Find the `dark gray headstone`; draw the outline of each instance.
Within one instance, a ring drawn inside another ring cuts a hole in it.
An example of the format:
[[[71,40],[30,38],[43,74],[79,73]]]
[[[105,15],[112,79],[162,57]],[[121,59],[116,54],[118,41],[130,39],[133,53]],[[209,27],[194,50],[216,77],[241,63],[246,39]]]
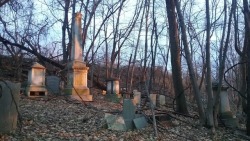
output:
[[[133,124],[133,120],[135,117],[135,107],[131,99],[124,99],[123,102],[123,108],[122,115],[124,119],[127,129],[132,129],[134,128]]]
[[[56,76],[47,76],[46,79],[46,86],[48,91],[54,94],[59,94],[60,92],[60,78]]]
[[[133,119],[135,116],[135,107],[131,99],[124,99],[123,102],[123,108],[122,115],[124,119]]]
[[[0,81],[0,133],[7,133],[12,131],[16,129],[17,121],[17,116],[18,114],[17,109],[19,101],[19,96],[21,83],[16,83],[16,84],[9,81],[6,81],[6,85],[4,82]],[[12,99],[14,98],[14,100]],[[13,98],[12,97],[13,95]]]

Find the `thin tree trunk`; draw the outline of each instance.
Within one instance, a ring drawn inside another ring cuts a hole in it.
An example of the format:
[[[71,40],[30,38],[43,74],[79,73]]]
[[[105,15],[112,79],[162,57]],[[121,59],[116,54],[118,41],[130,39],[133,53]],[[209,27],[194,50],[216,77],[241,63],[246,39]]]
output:
[[[214,127],[213,114],[213,96],[212,89],[211,74],[211,70],[210,53],[210,22],[209,5],[209,0],[206,0],[206,24],[207,22],[206,29],[206,61],[207,69],[206,73],[207,91],[208,98],[207,111],[207,126],[212,127],[213,132],[214,131]]]
[[[188,67],[190,80],[192,84],[192,86],[194,93],[198,108],[199,115],[200,121],[201,124],[204,125],[206,120],[205,115],[203,104],[202,105],[201,93],[198,86],[195,75],[195,71],[194,70],[192,61],[191,56],[188,45],[187,37],[186,32],[186,27],[185,25],[183,16],[181,12],[180,5],[178,1],[179,0],[175,0],[178,16],[179,18],[182,35],[183,44],[184,46],[184,50],[186,55],[186,59]]]
[[[227,52],[229,45],[230,35],[231,31],[232,15],[234,10],[235,10],[233,5],[237,4],[235,0],[232,0],[232,4],[229,19],[227,35],[224,48],[223,50],[223,45],[221,44],[220,56],[219,61],[220,61],[219,68],[219,80],[217,92],[215,98],[216,96],[215,100],[214,111],[214,123],[215,127],[218,127],[217,114],[218,116],[219,108],[219,97],[221,90],[222,83],[223,79],[223,75],[225,68],[225,61],[227,56]],[[222,43],[224,39],[222,37]],[[226,0],[225,0],[225,2],[226,4]],[[226,24],[223,25],[226,26]],[[224,31],[225,33],[225,30]]]

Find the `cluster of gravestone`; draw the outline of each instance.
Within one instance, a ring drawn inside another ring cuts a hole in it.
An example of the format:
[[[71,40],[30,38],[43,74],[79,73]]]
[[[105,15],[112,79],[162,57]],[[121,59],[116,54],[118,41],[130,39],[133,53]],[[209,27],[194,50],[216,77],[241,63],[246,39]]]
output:
[[[93,98],[87,86],[87,78],[88,68],[82,59],[81,22],[81,14],[76,12],[72,33],[73,40],[72,45],[70,59],[66,68],[67,70],[67,83],[65,87],[61,86],[61,81],[59,77],[55,76],[46,76],[46,68],[40,64],[36,62],[32,65],[30,70],[28,73],[28,79],[26,84],[21,89],[21,83],[13,83],[9,81],[0,81],[0,132],[8,132],[16,128],[17,120],[17,112],[19,97],[20,90],[22,89],[27,97],[46,97],[48,94],[48,92],[56,94],[61,94],[68,95],[74,99],[86,101],[93,101]],[[108,79],[107,82],[107,87],[106,92],[105,99],[112,102],[119,102],[123,99],[123,107],[122,114],[105,114],[105,118],[109,129],[116,130],[123,130],[121,131],[129,130],[134,128],[139,129],[143,128],[147,125],[147,121],[145,117],[141,114],[136,114],[136,108],[140,107],[141,103],[141,92],[134,90],[133,93],[133,98],[122,98],[120,92],[119,79]],[[233,115],[230,109],[229,101],[227,91],[227,87],[223,86],[220,95],[220,114],[223,121],[227,126],[236,127],[236,120]],[[157,99],[159,99],[159,104],[164,106],[166,102],[165,99],[166,99],[164,95],[150,94],[149,98],[155,108],[157,103]],[[216,84],[213,88],[215,92],[217,89]]]

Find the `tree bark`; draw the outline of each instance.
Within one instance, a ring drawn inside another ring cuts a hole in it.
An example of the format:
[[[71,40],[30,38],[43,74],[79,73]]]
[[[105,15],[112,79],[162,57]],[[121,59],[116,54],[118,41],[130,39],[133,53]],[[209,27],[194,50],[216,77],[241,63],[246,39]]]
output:
[[[169,29],[170,45],[171,60],[172,70],[172,76],[174,87],[176,103],[176,111],[182,113],[188,114],[187,106],[186,101],[184,89],[182,81],[182,77],[181,62],[180,53],[179,36],[178,32],[177,21],[175,13],[175,4],[174,0],[165,0],[166,4],[168,21],[169,25]]]
[[[207,125],[208,127],[212,127],[212,129],[214,129],[213,112],[213,96],[212,89],[211,74],[211,70],[210,53],[210,22],[209,5],[209,0],[206,0],[206,21],[207,25],[206,26],[206,60],[207,70],[206,74],[207,90],[208,99],[207,110]]]

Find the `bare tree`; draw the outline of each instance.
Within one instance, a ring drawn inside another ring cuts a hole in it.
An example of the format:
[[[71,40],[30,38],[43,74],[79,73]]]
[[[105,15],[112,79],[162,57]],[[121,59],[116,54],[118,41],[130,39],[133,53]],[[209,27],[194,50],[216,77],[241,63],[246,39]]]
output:
[[[183,43],[184,47],[185,55],[188,67],[190,80],[192,84],[192,87],[194,91],[194,93],[198,107],[200,122],[203,126],[205,123],[205,119],[206,121],[205,114],[203,104],[202,105],[201,93],[198,86],[196,79],[195,72],[194,70],[192,61],[188,45],[187,37],[186,32],[186,27],[184,21],[184,20],[180,7],[180,2],[179,4],[178,0],[175,0],[176,7],[180,23],[181,30]]]
[[[170,45],[171,60],[172,70],[172,76],[174,87],[176,104],[176,108],[177,112],[188,114],[188,112],[186,102],[185,93],[184,88],[182,82],[182,72],[181,65],[180,52],[179,35],[178,31],[177,22],[175,11],[175,1],[173,0],[165,0],[166,4],[168,21],[169,25],[169,29]]]

